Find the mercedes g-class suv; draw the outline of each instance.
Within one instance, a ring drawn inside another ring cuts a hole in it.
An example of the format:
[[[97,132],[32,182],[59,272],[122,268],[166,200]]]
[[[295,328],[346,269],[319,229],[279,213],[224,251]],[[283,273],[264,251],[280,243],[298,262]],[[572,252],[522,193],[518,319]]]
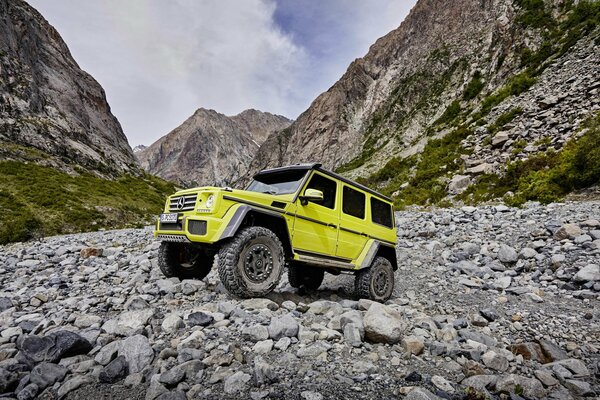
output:
[[[206,187],[182,190],[169,197],[157,223],[155,234],[162,242],[159,249],[159,266],[166,277],[203,279],[209,272],[218,253],[218,272],[222,283],[229,292],[240,297],[254,297],[263,296],[275,289],[286,266],[290,285],[297,288],[316,289],[321,285],[325,272],[333,274],[354,274],[356,292],[359,297],[382,301],[389,299],[394,289],[394,271],[398,268],[395,251],[396,233],[392,203],[390,199],[364,186],[322,168],[320,164],[304,164],[265,170],[256,174],[246,190],[236,190],[228,188]]]

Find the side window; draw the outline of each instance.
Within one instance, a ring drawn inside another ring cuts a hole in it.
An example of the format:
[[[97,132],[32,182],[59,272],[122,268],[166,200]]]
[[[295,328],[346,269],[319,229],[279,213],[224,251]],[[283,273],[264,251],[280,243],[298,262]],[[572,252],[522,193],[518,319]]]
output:
[[[372,221],[375,223],[392,228],[393,228],[393,224],[392,211],[391,205],[376,198],[372,197],[370,201],[371,207]]]
[[[347,186],[343,186],[343,204],[342,209],[343,213],[362,219],[364,219],[365,215],[365,200],[366,196],[362,193]]]
[[[310,180],[307,188],[319,190],[323,192],[323,201],[317,204],[331,209],[335,208],[337,185],[335,181],[329,179],[322,176],[318,174],[314,174]]]

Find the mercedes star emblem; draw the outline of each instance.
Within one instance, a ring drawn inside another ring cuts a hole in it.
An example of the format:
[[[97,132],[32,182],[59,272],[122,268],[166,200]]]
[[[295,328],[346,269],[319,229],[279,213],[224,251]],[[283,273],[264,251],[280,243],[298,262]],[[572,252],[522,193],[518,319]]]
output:
[[[180,210],[184,208],[185,204],[185,199],[182,197],[180,197],[177,202],[177,208]]]

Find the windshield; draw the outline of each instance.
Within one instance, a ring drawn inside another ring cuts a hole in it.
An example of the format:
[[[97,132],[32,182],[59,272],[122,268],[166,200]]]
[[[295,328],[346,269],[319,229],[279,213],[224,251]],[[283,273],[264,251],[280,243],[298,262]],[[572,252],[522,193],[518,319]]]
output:
[[[280,171],[262,175],[255,177],[246,190],[277,195],[284,194],[291,194],[297,191],[307,171],[303,169],[301,170],[294,170]]]

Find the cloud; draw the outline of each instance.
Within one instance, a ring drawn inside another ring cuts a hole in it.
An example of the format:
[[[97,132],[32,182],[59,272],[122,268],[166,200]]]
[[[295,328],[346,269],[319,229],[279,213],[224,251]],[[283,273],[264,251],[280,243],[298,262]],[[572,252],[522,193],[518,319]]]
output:
[[[120,121],[131,144],[149,144],[176,127],[200,107],[210,108],[231,115],[248,108],[256,108],[294,118],[307,107],[314,98],[337,80],[352,59],[364,55],[375,39],[399,25],[412,1],[380,0],[363,1],[335,0],[324,2],[309,0],[170,0],[113,0],[91,1],[69,0],[27,0],[54,25],[64,38],[77,62],[103,85],[113,112]]]

